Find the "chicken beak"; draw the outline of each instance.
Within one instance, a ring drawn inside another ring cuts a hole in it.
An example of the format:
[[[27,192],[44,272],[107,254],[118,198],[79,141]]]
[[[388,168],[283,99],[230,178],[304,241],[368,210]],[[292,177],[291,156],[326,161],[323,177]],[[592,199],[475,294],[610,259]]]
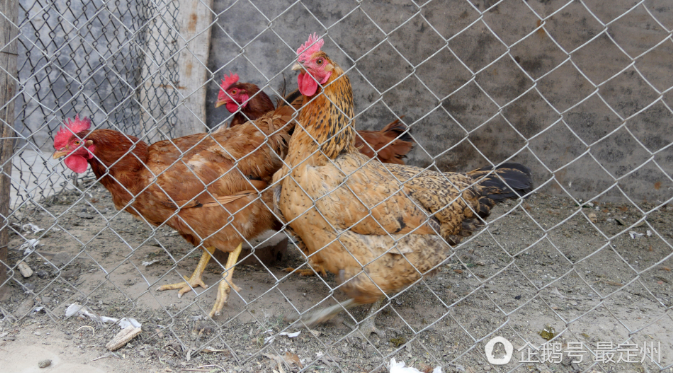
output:
[[[296,63],[292,66],[291,70],[295,71],[302,70],[303,68],[303,67],[300,63]]]
[[[224,100],[218,100],[215,104],[215,108],[217,108],[221,106],[226,104],[226,101]]]
[[[58,159],[62,157],[67,155],[68,153],[68,151],[60,150],[61,151],[57,151],[53,154],[53,158],[55,159]]]

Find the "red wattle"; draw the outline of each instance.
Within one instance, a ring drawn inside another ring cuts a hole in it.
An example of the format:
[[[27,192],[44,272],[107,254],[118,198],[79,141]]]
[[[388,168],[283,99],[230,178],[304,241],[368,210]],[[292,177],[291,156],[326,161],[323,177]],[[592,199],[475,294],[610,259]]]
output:
[[[311,76],[306,73],[300,73],[298,76],[298,86],[299,90],[303,95],[308,97],[312,96],[317,92],[318,84]]]
[[[227,109],[230,113],[234,113],[239,110],[239,106],[237,103],[230,101],[229,101],[225,104]]]
[[[88,164],[86,158],[80,155],[68,155],[64,161],[65,165],[73,171],[80,174],[86,172]]]

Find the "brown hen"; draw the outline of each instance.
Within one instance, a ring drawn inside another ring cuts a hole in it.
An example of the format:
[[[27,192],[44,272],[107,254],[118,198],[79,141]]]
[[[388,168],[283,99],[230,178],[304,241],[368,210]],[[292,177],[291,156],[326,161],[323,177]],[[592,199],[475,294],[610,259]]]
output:
[[[340,67],[320,50],[323,42],[314,35],[298,50],[299,62],[292,69],[301,70],[297,80],[306,102],[298,119],[283,167],[274,176],[275,190],[274,201],[279,213],[305,245],[312,265],[318,264],[339,277],[343,289],[350,299],[343,303],[303,317],[308,325],[329,319],[345,307],[380,301],[384,295],[398,292],[433,271],[453,253],[452,246],[480,226],[494,204],[493,198],[523,195],[531,190],[530,171],[523,166],[514,163],[495,170],[482,169],[469,174],[437,172],[409,166],[371,162],[355,146],[355,132],[352,121],[354,115],[352,89],[348,78]],[[366,322],[359,325],[363,332],[377,332],[373,322],[374,306]]]
[[[278,169],[287,146],[288,132],[294,112],[292,108],[284,106],[251,123],[244,124],[215,134],[196,134],[159,142],[149,145],[135,137],[107,129],[90,130],[89,119],[68,121],[56,136],[54,158],[65,157],[65,164],[74,171],[83,173],[89,164],[97,178],[111,194],[116,208],[124,210],[140,219],[156,226],[165,224],[176,230],[186,241],[205,250],[195,272],[186,282],[162,286],[159,290],[180,289],[179,296],[197,286],[207,287],[200,277],[215,249],[230,253],[223,279],[219,284],[217,300],[209,316],[218,315],[227,300],[231,287],[236,288],[232,281],[233,270],[241,250],[243,240],[249,240],[269,229],[279,228],[271,211],[272,195],[270,191],[259,192],[265,189],[273,174]]]

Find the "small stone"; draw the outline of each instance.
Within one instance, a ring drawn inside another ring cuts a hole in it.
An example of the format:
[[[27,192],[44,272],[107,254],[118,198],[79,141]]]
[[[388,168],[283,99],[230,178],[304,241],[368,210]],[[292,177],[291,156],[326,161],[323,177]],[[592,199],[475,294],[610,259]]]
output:
[[[597,216],[596,214],[592,212],[587,215],[591,222],[596,223],[597,223]]]
[[[44,278],[48,277],[48,273],[46,271],[42,270],[38,271],[37,270],[36,274],[40,279],[44,279]]]
[[[38,362],[38,367],[41,368],[46,368],[50,366],[52,362],[51,360],[47,359],[46,359]]]
[[[33,291],[35,290],[35,284],[31,283],[26,283],[25,285],[24,283],[24,288],[25,286],[26,290]]]
[[[21,274],[24,278],[28,278],[32,276],[33,274],[33,270],[23,261],[18,261],[17,266]]]
[[[94,215],[89,214],[81,212],[77,214],[77,216],[83,219],[93,219],[94,217]]]

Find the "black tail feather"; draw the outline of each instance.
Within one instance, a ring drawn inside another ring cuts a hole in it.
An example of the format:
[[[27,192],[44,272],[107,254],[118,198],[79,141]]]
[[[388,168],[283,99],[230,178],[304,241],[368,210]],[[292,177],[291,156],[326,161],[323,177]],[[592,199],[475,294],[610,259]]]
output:
[[[504,163],[496,168],[494,173],[488,174],[493,171],[493,166],[487,166],[467,173],[474,179],[484,178],[478,183],[482,190],[482,195],[491,199],[497,202],[512,198],[519,198],[524,196],[533,190],[533,184],[530,169],[518,163]]]
[[[409,132],[408,127],[399,119],[404,118],[404,115],[399,117],[401,118],[395,120],[387,125],[382,129],[382,132],[393,132],[396,137],[402,135],[397,139],[407,142],[415,143]]]
[[[279,102],[278,106],[289,105],[290,105],[297,99],[302,96],[301,92],[297,89],[289,94],[279,101]]]

